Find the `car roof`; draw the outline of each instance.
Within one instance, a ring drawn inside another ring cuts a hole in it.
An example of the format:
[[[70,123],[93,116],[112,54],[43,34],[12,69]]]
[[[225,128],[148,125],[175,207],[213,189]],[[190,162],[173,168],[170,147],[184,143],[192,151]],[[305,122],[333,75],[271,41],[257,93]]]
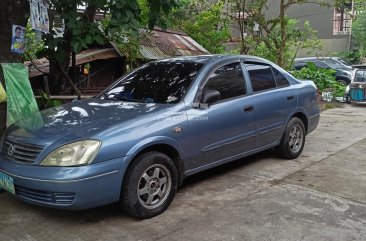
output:
[[[338,57],[304,57],[300,58],[296,58],[294,61],[306,61],[315,60],[319,60],[332,59],[338,60],[340,58]]]
[[[269,62],[269,61],[259,57],[248,55],[231,55],[211,54],[213,55],[208,55],[188,56],[184,56],[165,59],[153,61],[156,63],[171,62],[189,62],[206,64],[220,60],[228,60],[237,58],[244,59],[248,61],[258,61],[270,64],[273,64]]]

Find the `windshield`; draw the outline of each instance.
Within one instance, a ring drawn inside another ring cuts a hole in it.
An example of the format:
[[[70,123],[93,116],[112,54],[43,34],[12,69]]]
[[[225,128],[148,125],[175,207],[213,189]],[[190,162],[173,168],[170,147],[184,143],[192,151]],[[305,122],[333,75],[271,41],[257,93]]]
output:
[[[184,95],[192,82],[203,65],[204,64],[191,62],[186,63],[172,62],[159,62],[157,63],[150,63],[143,66],[122,79],[119,83],[106,91],[100,98],[103,99],[110,99],[133,102],[154,103],[160,103],[167,104],[178,103]]]
[[[355,74],[355,78],[354,82],[366,82],[366,69],[361,69],[363,70],[357,70]]]

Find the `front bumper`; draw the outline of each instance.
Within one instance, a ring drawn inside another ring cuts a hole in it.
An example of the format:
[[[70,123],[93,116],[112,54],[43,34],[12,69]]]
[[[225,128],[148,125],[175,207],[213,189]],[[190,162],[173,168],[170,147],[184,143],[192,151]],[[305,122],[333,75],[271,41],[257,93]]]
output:
[[[120,197],[121,186],[125,169],[124,158],[117,159],[80,167],[49,167],[29,165],[18,164],[6,159],[0,155],[0,171],[13,178],[15,189],[15,196],[20,199],[29,203],[54,208],[76,210],[85,209],[104,205],[118,201]]]

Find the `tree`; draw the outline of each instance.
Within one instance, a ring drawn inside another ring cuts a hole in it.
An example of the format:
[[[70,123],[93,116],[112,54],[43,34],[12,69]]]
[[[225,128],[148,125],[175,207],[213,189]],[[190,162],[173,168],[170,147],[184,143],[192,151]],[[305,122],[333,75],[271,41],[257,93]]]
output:
[[[239,28],[240,32],[240,40],[241,44],[240,51],[242,53],[250,53],[251,49],[265,46],[275,57],[274,61],[280,66],[284,67],[288,64],[287,60],[289,48],[289,44],[295,40],[304,39],[305,33],[297,30],[292,25],[293,20],[292,20],[285,15],[289,7],[296,4],[304,4],[310,2],[306,0],[280,0],[279,4],[278,15],[273,18],[269,18],[265,14],[268,4],[268,0],[229,0],[232,14],[231,17]],[[304,27],[307,33],[311,32],[307,23]],[[323,4],[323,0],[317,0],[316,3]],[[247,35],[243,33],[249,33]]]
[[[202,11],[195,17],[194,21],[185,21],[183,24],[183,28],[184,32],[194,39],[199,43],[211,53],[217,54],[225,52],[224,44],[229,40],[230,36],[229,30],[227,26],[227,22],[225,20],[222,16],[223,2],[218,3],[213,5],[209,8]]]
[[[357,15],[357,16],[352,25],[352,31],[354,38],[355,41],[360,48],[361,55],[363,58],[366,54],[366,12],[364,11]]]
[[[230,32],[228,26],[228,22],[226,18],[223,14],[224,3],[221,0],[214,4],[207,1],[187,0],[182,0],[176,8],[166,17],[167,27],[182,31],[186,33],[211,53],[216,54],[225,52],[225,48],[224,44],[230,39]]]
[[[54,37],[52,33],[42,35],[46,47],[37,55],[40,57],[47,57],[50,61],[50,89],[52,93],[58,93],[63,85],[65,79],[78,95],[81,95],[71,78],[67,75],[68,71],[72,52],[76,53],[94,44],[104,44],[105,40],[104,36],[112,34],[122,28],[127,32],[137,32],[141,24],[141,9],[138,0],[50,0],[50,19],[53,19],[53,13],[59,13],[65,22],[65,29],[62,37]],[[0,7],[2,11],[0,17],[0,29],[3,31],[0,35],[0,62],[22,62],[22,56],[10,52],[11,37],[12,25],[15,24],[23,26],[27,25],[29,14],[29,4],[28,0],[0,0]],[[161,14],[168,14],[169,10],[176,4],[173,0],[145,0],[145,8],[146,20],[150,29],[157,24],[163,24]],[[102,33],[97,22],[93,20],[97,12],[103,12],[110,17],[109,23]],[[0,114],[0,125],[3,125],[5,114],[3,110]],[[85,11],[79,14],[76,8],[81,5],[85,6]],[[2,73],[0,73],[0,79],[2,82]],[[4,128],[0,126],[0,132]]]

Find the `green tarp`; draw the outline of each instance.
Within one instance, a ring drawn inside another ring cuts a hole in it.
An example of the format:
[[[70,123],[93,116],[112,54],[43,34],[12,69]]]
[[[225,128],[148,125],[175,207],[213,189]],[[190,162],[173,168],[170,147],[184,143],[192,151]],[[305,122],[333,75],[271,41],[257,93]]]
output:
[[[7,126],[8,126],[20,119],[28,116],[38,111],[38,107],[29,81],[28,74],[28,68],[24,65],[20,63],[11,63],[7,64],[1,64],[2,66],[5,80],[7,95]]]

